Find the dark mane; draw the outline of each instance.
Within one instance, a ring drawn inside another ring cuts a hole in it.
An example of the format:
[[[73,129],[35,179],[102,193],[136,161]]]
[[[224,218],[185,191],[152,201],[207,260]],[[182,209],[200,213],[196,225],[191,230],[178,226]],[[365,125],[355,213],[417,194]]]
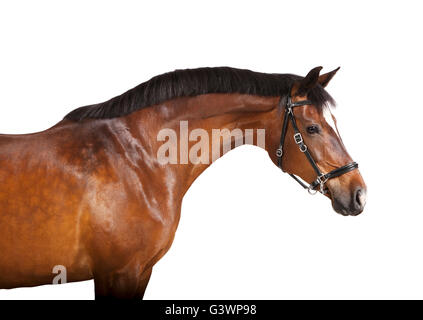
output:
[[[76,121],[90,118],[103,119],[123,116],[140,109],[167,101],[174,98],[200,95],[210,93],[236,93],[263,96],[285,96],[294,81],[303,79],[299,76],[290,74],[271,74],[255,72],[248,70],[238,69],[227,67],[217,67],[213,68],[205,68],[178,70],[159,75],[114,98],[102,103],[77,108],[66,115],[65,119]],[[317,86],[308,93],[308,97],[318,108],[334,103],[334,99],[318,84]]]

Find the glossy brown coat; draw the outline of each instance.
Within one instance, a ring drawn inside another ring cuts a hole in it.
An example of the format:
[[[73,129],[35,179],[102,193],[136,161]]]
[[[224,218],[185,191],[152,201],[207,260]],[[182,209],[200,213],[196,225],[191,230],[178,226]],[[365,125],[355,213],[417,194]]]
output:
[[[116,118],[108,119],[88,119],[77,122],[66,120],[43,132],[25,135],[0,135],[0,288],[9,288],[50,284],[54,276],[52,269],[57,265],[66,266],[68,282],[94,279],[96,297],[142,298],[154,265],[170,248],[179,222],[182,199],[192,183],[209,166],[206,164],[185,164],[161,165],[157,159],[157,152],[162,142],[157,141],[158,132],[165,127],[179,132],[179,121],[187,119],[190,128],[204,128],[212,137],[211,130],[221,128],[266,129],[266,147],[272,160],[276,163],[275,151],[278,147],[283,111],[278,104],[281,97],[264,97],[236,94],[205,94],[199,96],[178,98]],[[323,171],[350,162],[342,142],[325,122],[321,113],[311,105],[295,111],[298,123],[309,147]],[[285,169],[310,181],[314,179],[313,171],[292,140],[288,138],[284,160]],[[329,182],[329,196],[350,197],[351,190],[365,184],[357,170]],[[305,127],[308,122],[319,122],[325,131],[321,139],[307,137]]]

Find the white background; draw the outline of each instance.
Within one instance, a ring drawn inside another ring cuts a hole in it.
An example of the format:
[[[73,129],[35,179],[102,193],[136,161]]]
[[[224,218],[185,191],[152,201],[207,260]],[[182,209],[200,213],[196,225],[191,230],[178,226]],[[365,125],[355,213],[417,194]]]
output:
[[[423,237],[421,147],[422,95],[422,9],[419,1],[356,1],[348,3],[339,1],[240,2],[214,1],[208,4],[197,1],[155,1],[148,4],[133,1],[70,1],[5,1],[0,3],[0,133],[28,133],[47,129],[76,107],[109,99],[158,74],[176,69],[223,65],[267,72],[306,74],[311,68],[322,65],[326,71],[342,67],[327,89],[339,103],[336,113],[340,131],[350,153],[357,162],[368,187],[368,203],[364,213],[357,217],[343,217],[335,213],[327,199],[319,195],[312,197],[273,165],[264,151],[252,146],[240,147],[216,162],[194,184],[184,199],[181,220],[172,248],[155,267],[145,299],[234,299],[423,298]],[[93,299],[93,281],[56,286],[0,290],[0,299]]]

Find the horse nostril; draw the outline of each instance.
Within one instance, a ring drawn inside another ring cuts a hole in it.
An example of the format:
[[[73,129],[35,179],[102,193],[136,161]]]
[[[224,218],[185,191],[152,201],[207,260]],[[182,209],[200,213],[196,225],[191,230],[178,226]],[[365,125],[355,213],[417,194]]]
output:
[[[356,203],[360,206],[362,205],[361,201],[361,197],[362,191],[360,188],[358,191],[357,189],[356,196]]]
[[[366,200],[366,195],[365,190],[361,189],[363,188],[358,188],[355,194],[355,201],[356,207],[361,208],[363,208],[365,204]]]

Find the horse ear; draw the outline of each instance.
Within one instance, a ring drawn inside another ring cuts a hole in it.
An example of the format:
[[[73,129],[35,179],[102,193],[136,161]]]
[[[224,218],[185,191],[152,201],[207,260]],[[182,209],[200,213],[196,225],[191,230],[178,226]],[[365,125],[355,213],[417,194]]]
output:
[[[339,67],[332,71],[319,76],[318,82],[322,87],[326,87],[327,85],[340,68],[341,67]]]
[[[323,68],[321,66],[313,68],[301,81],[300,81],[298,89],[296,94],[302,96],[300,95],[305,95],[310,90],[318,83],[320,70]]]

